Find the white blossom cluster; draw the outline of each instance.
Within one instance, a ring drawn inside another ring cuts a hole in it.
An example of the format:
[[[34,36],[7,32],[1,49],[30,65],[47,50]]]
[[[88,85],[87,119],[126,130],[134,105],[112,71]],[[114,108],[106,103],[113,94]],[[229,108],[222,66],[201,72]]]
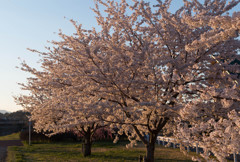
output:
[[[226,113],[226,107],[220,104],[210,103],[205,104],[196,104],[188,105],[185,109],[181,114],[182,115],[181,119],[176,120],[176,123],[175,136],[185,146],[189,146],[196,147],[196,143],[197,144],[204,149],[203,157],[209,161],[213,161],[215,160],[210,158],[210,152],[216,156],[219,161],[226,161],[226,157],[230,156],[230,154],[238,154],[240,150],[240,112],[236,112],[236,110],[232,107],[238,105],[233,105],[228,108],[228,113]],[[193,111],[190,107],[194,107]],[[194,159],[198,159],[195,156]],[[237,110],[239,111],[239,107]],[[211,109],[208,108],[211,107]]]

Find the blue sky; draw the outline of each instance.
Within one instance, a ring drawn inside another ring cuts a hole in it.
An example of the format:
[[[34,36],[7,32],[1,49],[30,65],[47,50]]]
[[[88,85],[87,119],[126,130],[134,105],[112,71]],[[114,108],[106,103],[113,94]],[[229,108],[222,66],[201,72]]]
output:
[[[69,19],[73,19],[83,24],[83,27],[90,28],[93,26],[97,26],[93,13],[89,8],[94,6],[93,0],[15,0],[0,0],[0,50],[1,48],[0,57],[0,110],[3,109],[10,111],[15,111],[21,109],[21,107],[15,104],[12,96],[22,93],[17,84],[19,82],[25,82],[29,75],[16,68],[22,62],[17,58],[24,60],[32,66],[37,66],[35,62],[39,59],[37,55],[26,50],[26,48],[30,48],[44,51],[44,46],[51,46],[47,41],[55,40],[59,39],[57,34],[60,28],[65,33],[70,34],[74,32],[74,29],[72,25],[69,21]]]
[[[52,46],[47,41],[55,40],[59,39],[57,34],[60,28],[65,34],[70,34],[74,33],[74,29],[72,25],[69,21],[69,19],[73,19],[82,24],[84,28],[98,27],[93,14],[90,8],[95,6],[93,0],[0,0],[0,53],[0,110],[14,111],[22,109],[21,107],[16,105],[12,96],[24,93],[20,89],[17,83],[24,83],[29,75],[16,68],[21,62],[18,58],[27,62],[30,66],[37,67],[38,55],[27,51],[26,48],[37,49],[35,50],[44,51],[44,46]],[[179,7],[182,2],[181,0],[174,0],[173,5],[173,9]],[[237,8],[239,8],[239,4]]]

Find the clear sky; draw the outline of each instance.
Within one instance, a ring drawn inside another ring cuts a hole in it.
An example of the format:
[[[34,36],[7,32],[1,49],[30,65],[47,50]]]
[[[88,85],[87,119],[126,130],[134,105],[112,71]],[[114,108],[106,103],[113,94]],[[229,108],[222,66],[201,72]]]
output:
[[[20,89],[17,83],[24,83],[29,75],[16,68],[21,62],[18,58],[27,62],[30,66],[37,67],[38,55],[27,51],[26,48],[37,49],[35,50],[44,51],[44,46],[52,46],[47,41],[55,40],[59,39],[57,34],[60,28],[65,34],[70,34],[74,33],[74,29],[72,25],[69,21],[69,19],[73,19],[82,24],[84,28],[98,27],[97,26],[94,15],[90,8],[95,6],[93,0],[0,0],[0,77],[0,110],[14,111],[22,109],[21,107],[16,105],[12,96],[23,93]],[[173,0],[173,9],[178,7],[182,4],[182,0]],[[239,4],[237,10],[239,11]]]
[[[21,107],[16,105],[12,96],[20,94],[21,92],[17,83],[26,81],[28,74],[16,68],[22,62],[17,58],[24,60],[32,66],[35,66],[38,59],[38,55],[27,51],[26,48],[30,48],[44,51],[44,46],[50,46],[50,44],[46,42],[59,39],[57,34],[60,28],[65,33],[73,34],[74,30],[72,25],[69,21],[69,19],[73,19],[83,24],[83,27],[90,28],[93,26],[97,26],[93,12],[89,9],[94,6],[93,0],[0,0],[0,77],[0,110],[15,111],[21,109]]]

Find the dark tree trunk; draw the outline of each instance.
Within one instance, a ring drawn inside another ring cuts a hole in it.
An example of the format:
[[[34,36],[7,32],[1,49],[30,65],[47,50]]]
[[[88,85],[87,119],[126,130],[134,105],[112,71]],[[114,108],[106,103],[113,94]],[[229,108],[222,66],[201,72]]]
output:
[[[84,157],[92,155],[91,154],[91,148],[92,144],[91,137],[91,133],[90,129],[88,129],[85,134],[84,138],[84,142],[82,146],[82,152]]]
[[[84,143],[83,146],[83,155],[84,157],[92,155],[91,154],[91,143]]]
[[[146,156],[146,162],[154,162],[154,155],[155,147],[155,143],[149,143],[147,147]]]
[[[155,143],[156,143],[158,133],[159,133],[166,124],[169,119],[170,118],[161,118],[158,123],[157,129],[153,130],[152,131],[150,127],[148,127],[149,131],[149,140],[147,140],[143,137],[138,129],[135,125],[132,125],[135,131],[143,143],[145,144],[146,148],[146,153],[145,162],[154,162]]]
[[[145,161],[148,162],[154,162],[154,155],[155,149],[155,145],[157,134],[152,134],[151,132],[148,144],[146,146],[146,157]]]

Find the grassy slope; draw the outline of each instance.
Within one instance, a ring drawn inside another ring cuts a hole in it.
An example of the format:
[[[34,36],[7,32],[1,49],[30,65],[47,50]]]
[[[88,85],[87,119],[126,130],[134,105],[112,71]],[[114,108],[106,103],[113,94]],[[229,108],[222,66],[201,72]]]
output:
[[[140,155],[144,155],[145,151],[144,147],[140,146],[136,148],[130,149],[126,149],[123,143],[118,144],[114,144],[111,142],[99,142],[94,144],[92,150],[92,156],[84,158],[81,153],[81,144],[67,143],[38,144],[34,144],[31,146],[26,145],[22,147],[13,146],[8,148],[8,161],[51,161],[55,162],[66,161],[73,161],[71,162],[79,161],[83,162],[96,161],[120,162],[127,161],[137,161],[139,156]],[[157,146],[155,153],[155,157],[156,161],[168,161],[166,162],[175,161],[185,161],[183,162],[191,161],[189,157],[184,156],[178,149],[166,148]]]
[[[20,133],[15,133],[5,136],[0,136],[0,140],[19,140],[20,139],[19,136]]]

